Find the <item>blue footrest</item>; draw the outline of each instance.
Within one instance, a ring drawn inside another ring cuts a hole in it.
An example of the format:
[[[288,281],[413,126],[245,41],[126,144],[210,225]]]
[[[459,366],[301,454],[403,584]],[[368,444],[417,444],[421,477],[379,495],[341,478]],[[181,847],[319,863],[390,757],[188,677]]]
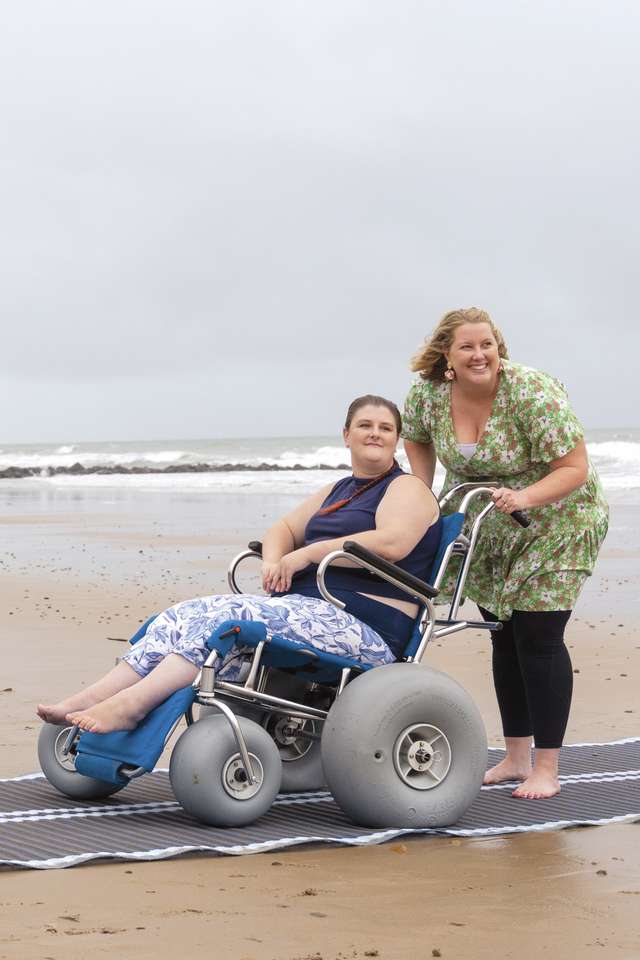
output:
[[[118,784],[124,784],[129,781],[119,772],[122,765],[141,767],[148,771],[153,769],[163,749],[167,736],[176,722],[194,702],[196,692],[189,686],[177,691],[147,715],[133,731],[116,731],[108,734],[84,733],[80,736],[75,766],[77,771],[83,775]]]
[[[122,765],[152,771],[163,749],[167,736],[180,716],[185,713],[194,701],[196,692],[189,686],[177,691],[147,715],[133,731],[117,731],[107,734],[83,733],[79,739],[75,767],[80,774],[122,786],[129,781],[121,773]],[[338,681],[342,668],[353,668],[364,671],[370,669],[371,664],[362,664],[344,657],[315,649],[310,645],[273,635],[265,647],[262,663],[279,668],[310,668],[313,672],[313,679],[322,682]],[[222,659],[235,645],[254,647],[267,636],[266,626],[258,621],[230,620],[220,624],[207,640],[208,649],[215,649]],[[152,617],[138,632],[131,642],[141,639]]]

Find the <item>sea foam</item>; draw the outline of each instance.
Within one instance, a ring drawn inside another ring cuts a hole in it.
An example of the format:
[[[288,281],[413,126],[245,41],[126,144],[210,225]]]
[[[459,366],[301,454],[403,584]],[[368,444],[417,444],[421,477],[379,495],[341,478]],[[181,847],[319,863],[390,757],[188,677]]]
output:
[[[4,446],[0,453],[0,483],[15,482],[33,478],[54,486],[122,486],[152,489],[207,490],[283,491],[309,489],[334,481],[339,471],[348,469],[348,451],[340,444],[309,437],[294,440],[261,438],[256,440],[199,441],[124,443],[70,443],[54,445]],[[621,495],[640,490],[640,442],[615,431],[598,431],[598,439],[588,442],[588,452],[602,479],[605,490],[616,491]],[[397,457],[404,468],[409,465],[401,448]],[[435,485],[442,482],[443,472],[439,466]]]

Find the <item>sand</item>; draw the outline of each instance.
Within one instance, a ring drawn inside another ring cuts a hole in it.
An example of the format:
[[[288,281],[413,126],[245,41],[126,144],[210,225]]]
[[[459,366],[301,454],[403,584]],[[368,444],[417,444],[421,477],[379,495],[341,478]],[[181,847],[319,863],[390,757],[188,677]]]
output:
[[[640,849],[637,824],[624,824],[487,840],[411,839],[364,850],[315,848],[238,858],[188,857],[173,861],[89,865],[59,871],[0,870],[0,958],[55,958],[112,955],[151,958],[211,949],[216,957],[258,960],[335,960],[354,957],[407,958],[600,957],[628,959],[640,957]],[[139,622],[176,599],[224,590],[226,561],[256,534],[255,516],[243,528],[207,517],[219,534],[210,536],[176,520],[151,521],[126,504],[118,513],[79,512],[72,506],[47,515],[39,504],[0,521],[4,547],[0,557],[0,625],[4,636],[0,702],[4,719],[0,736],[0,776],[7,777],[37,770],[35,702],[60,697],[110,666]],[[628,530],[636,515],[617,506],[610,539],[567,632],[577,680],[568,742],[601,741],[639,735],[640,628],[637,554]],[[428,661],[452,674],[471,691],[485,718],[490,742],[499,743],[500,728],[491,683],[486,634],[470,632],[432,646]]]

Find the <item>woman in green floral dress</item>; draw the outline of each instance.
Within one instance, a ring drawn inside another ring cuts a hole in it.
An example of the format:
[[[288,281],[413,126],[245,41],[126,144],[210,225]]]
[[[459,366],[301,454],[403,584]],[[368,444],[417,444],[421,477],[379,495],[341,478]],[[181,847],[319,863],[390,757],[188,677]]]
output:
[[[522,781],[512,795],[536,800],[559,793],[558,760],[570,708],[573,672],[563,633],[584,581],[591,573],[607,529],[608,509],[596,472],[587,457],[582,428],[571,408],[563,384],[549,375],[509,361],[504,340],[486,312],[473,308],[448,312],[411,365],[418,374],[405,403],[403,436],[412,471],[432,486],[437,456],[446,469],[445,491],[458,484],[478,479],[499,485],[492,494],[496,506],[483,525],[465,590],[487,619],[503,621],[503,630],[493,633],[493,674],[507,750],[504,760],[487,772],[484,782]],[[525,509],[532,523],[525,529],[517,525],[507,514]],[[450,509],[457,509],[459,497],[450,502]],[[536,747],[533,767],[531,763],[532,741]],[[478,504],[469,515],[472,519],[481,508]]]

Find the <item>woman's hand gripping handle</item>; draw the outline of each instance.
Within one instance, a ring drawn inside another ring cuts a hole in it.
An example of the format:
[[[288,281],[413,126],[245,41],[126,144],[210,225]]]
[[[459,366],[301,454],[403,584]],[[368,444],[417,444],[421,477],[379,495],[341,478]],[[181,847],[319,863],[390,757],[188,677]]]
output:
[[[523,491],[515,490],[505,487],[500,487],[493,491],[492,496],[496,510],[509,515],[520,525],[525,528],[529,526],[531,521],[527,515],[522,511],[525,505],[524,500]]]

